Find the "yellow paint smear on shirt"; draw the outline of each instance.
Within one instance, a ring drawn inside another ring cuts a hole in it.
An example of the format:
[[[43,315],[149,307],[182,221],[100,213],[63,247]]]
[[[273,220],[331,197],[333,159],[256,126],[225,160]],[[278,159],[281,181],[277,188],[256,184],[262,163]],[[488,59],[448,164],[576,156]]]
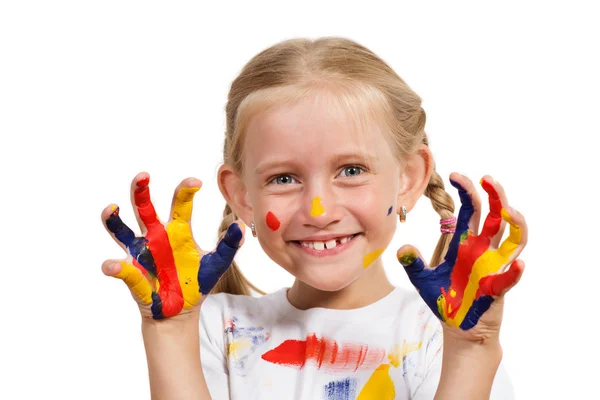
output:
[[[404,358],[411,352],[421,349],[422,342],[412,342],[408,343],[404,340],[401,347],[399,344],[396,344],[392,350],[388,355],[388,359],[390,360],[390,364],[395,367],[399,367],[402,363]]]
[[[189,222],[191,218],[193,196],[200,188],[191,188],[185,187],[180,189],[174,201],[172,219],[167,228],[167,232],[172,249],[179,280],[183,295],[184,301],[184,308],[189,309],[199,301],[200,295],[198,280],[198,272],[200,260],[200,254],[194,242]]]
[[[389,373],[390,364],[382,364],[377,368],[363,387],[356,400],[391,400],[395,399],[395,390],[394,385]]]
[[[364,256],[363,260],[363,264],[364,268],[366,268],[374,262],[384,251],[384,249],[383,248],[372,252]]]
[[[152,304],[152,289],[150,283],[138,268],[124,261],[121,261],[122,269],[115,277],[123,280],[129,288],[144,304]]]
[[[228,349],[228,355],[232,355],[235,360],[237,360],[242,357],[243,351],[251,348],[252,344],[250,338],[241,338],[236,340],[235,340],[229,344]]]
[[[325,211],[325,210],[321,203],[321,198],[318,196],[312,199],[312,206],[310,214],[312,216],[318,216],[322,215]]]
[[[501,211],[502,218],[510,224],[510,231],[509,235],[497,250],[488,250],[475,261],[463,297],[461,305],[454,318],[448,318],[445,322],[449,325],[457,327],[461,325],[468,311],[474,302],[476,293],[479,287],[479,281],[484,277],[498,272],[503,265],[507,265],[510,257],[519,245],[522,233],[520,227],[514,223],[504,208]]]

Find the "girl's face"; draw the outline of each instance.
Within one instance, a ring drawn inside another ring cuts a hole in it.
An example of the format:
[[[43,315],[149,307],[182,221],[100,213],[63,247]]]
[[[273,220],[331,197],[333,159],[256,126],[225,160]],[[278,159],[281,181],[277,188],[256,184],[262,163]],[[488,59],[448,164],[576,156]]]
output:
[[[295,106],[274,111],[254,118],[247,129],[244,147],[244,161],[246,200],[250,206],[260,244],[269,257],[301,281],[319,290],[333,291],[342,289],[358,278],[368,269],[381,263],[379,256],[391,241],[395,231],[398,208],[398,196],[403,184],[400,167],[379,126],[373,121],[365,132],[355,132],[352,122],[333,107],[320,104],[313,99],[305,99]]]

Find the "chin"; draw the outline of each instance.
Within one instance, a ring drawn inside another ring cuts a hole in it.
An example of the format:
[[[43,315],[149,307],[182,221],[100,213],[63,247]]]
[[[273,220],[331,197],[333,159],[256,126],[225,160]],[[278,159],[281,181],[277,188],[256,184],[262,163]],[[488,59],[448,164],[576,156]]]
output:
[[[357,271],[351,270],[336,270],[334,271],[325,269],[321,269],[316,271],[307,271],[297,278],[306,284],[318,290],[332,292],[342,290],[356,280],[361,275]]]

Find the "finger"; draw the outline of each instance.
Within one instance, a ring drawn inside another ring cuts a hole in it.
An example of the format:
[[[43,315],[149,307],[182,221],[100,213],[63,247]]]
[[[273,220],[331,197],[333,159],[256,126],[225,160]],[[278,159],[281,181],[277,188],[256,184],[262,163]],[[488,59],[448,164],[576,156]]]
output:
[[[101,218],[104,226],[116,243],[128,253],[128,249],[132,244],[135,238],[135,234],[122,220],[119,215],[120,209],[117,205],[111,204],[104,209],[101,214]]]
[[[502,203],[496,188],[499,184],[494,184],[495,181],[487,175],[479,181],[484,189],[488,194],[489,200],[489,212],[484,223],[480,236],[486,237],[491,241],[499,232],[502,221],[501,213],[502,207]]]
[[[153,256],[147,246],[147,240],[142,237],[135,237],[134,233],[122,220],[119,215],[120,208],[115,205],[109,205],[102,213],[102,219],[106,228],[111,234],[114,240],[129,254],[133,257],[133,262],[136,267],[142,267],[151,274],[156,277],[156,268]]]
[[[508,270],[499,274],[493,275],[489,275],[481,279],[479,283],[479,288],[477,296],[481,295],[498,296],[502,296],[519,282],[523,273],[524,267],[523,261],[519,260],[515,260],[510,266]]]
[[[414,247],[410,245],[403,245],[397,252],[397,258],[406,271],[410,281],[419,293],[425,302],[438,318],[443,319],[438,302],[440,295],[440,290],[449,286],[449,276],[448,263],[444,263],[434,269],[428,268],[420,252]]]
[[[169,222],[176,219],[184,222],[191,226],[191,219],[194,195],[199,191],[202,186],[202,182],[198,179],[194,178],[185,178],[178,186],[175,190],[171,206]]]
[[[495,180],[489,175],[485,175],[484,178],[486,181],[491,182],[495,189],[497,193],[500,200],[501,205],[505,208],[508,204],[508,200],[504,189],[502,185]],[[506,221],[502,220],[499,227],[498,231],[492,238],[490,244],[493,248],[497,248],[503,236],[506,226]]]
[[[149,185],[150,175],[146,172],[140,172],[133,180],[131,186],[131,200],[136,218],[143,236],[146,236],[149,229],[150,225],[160,224],[158,217],[150,197]]]
[[[102,265],[102,270],[105,275],[117,278],[123,280],[132,292],[145,304],[152,304],[152,288],[146,277],[142,273],[139,269],[123,260],[106,260]]]
[[[207,295],[212,289],[231,264],[236,253],[243,243],[245,227],[242,221],[237,219],[234,223],[230,224],[224,236],[219,242],[215,251],[204,255],[201,259],[198,274],[198,280],[200,287],[200,291],[203,295]]]
[[[476,235],[478,231],[479,221],[481,213],[481,201],[477,192],[472,182],[467,178],[457,173],[453,173],[450,180],[451,184],[459,190],[459,197],[461,201],[461,205],[457,219],[456,230],[449,245],[445,260],[453,265],[456,261],[459,245],[465,239],[465,234],[469,231]]]
[[[526,244],[528,233],[526,221],[523,215],[510,207],[502,208],[502,217],[509,225],[509,235],[497,249],[499,255],[510,260],[509,262],[516,259]]]

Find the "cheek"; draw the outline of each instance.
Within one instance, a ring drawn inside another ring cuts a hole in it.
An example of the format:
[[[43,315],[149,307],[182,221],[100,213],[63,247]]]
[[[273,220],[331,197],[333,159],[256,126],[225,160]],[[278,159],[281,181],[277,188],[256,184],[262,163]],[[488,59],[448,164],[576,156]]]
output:
[[[281,224],[279,220],[275,214],[271,211],[270,211],[268,212],[267,212],[265,220],[267,227],[273,231],[277,231],[280,227]]]

